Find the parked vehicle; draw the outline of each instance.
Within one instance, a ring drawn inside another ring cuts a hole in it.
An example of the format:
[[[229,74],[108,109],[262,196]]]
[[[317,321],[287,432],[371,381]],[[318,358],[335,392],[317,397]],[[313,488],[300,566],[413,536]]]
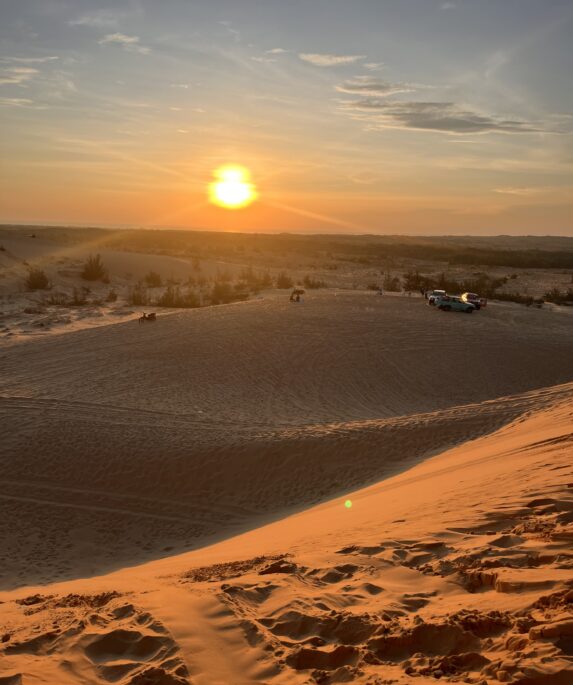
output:
[[[428,300],[428,304],[434,305],[437,298],[442,297],[447,295],[445,290],[436,289],[431,291],[427,291],[425,294],[426,299]]]
[[[487,298],[482,298],[478,295],[474,293],[466,292],[461,295],[461,300],[467,303],[470,303],[474,305],[475,309],[479,310],[481,308],[487,305]]]
[[[442,311],[461,311],[467,313],[473,313],[475,307],[472,303],[464,302],[460,297],[447,295],[439,298],[435,301],[435,306]]]

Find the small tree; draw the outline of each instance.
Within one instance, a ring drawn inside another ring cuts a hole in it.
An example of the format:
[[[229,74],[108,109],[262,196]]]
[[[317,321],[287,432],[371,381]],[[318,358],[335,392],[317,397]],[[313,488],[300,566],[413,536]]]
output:
[[[303,283],[307,289],[317,289],[324,288],[328,287],[326,282],[322,281],[318,279],[313,279],[310,275],[306,275],[303,280]]]
[[[391,272],[387,272],[384,277],[383,282],[383,289],[390,292],[398,292],[401,290],[400,281],[399,277],[392,277],[390,273]]]
[[[280,289],[288,289],[293,287],[294,283],[292,278],[285,272],[278,273],[276,280],[276,287]]]
[[[161,296],[157,301],[157,306],[180,308],[195,308],[200,306],[200,302],[198,297],[192,290],[182,291],[179,286],[175,286],[169,285]]]
[[[90,254],[84,265],[81,276],[84,280],[93,281],[100,280],[106,282],[108,281],[108,276],[100,255],[98,254],[94,256]]]
[[[162,279],[159,273],[153,271],[149,271],[144,279],[147,286],[150,287],[162,287]]]
[[[26,287],[30,290],[44,290],[49,288],[49,282],[48,278],[43,270],[39,269],[31,268],[28,273],[26,281]]]
[[[143,306],[149,304],[149,299],[147,289],[143,283],[140,282],[133,286],[130,290],[128,298],[129,303],[133,305]]]

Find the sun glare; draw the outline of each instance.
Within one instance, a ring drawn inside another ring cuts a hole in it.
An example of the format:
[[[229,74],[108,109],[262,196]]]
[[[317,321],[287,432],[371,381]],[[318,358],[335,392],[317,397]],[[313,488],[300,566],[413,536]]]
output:
[[[229,209],[236,209],[244,207],[250,204],[257,198],[257,194],[255,186],[250,181],[250,172],[245,168],[238,166],[224,166],[217,169],[214,173],[215,180],[209,186],[209,193],[210,201],[214,204]]]

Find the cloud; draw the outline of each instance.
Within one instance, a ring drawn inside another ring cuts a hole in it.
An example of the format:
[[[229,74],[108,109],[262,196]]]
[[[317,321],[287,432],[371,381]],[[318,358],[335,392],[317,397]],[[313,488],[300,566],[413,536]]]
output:
[[[276,62],[276,59],[270,57],[262,56],[253,56],[252,55],[251,60],[260,63],[272,63]]]
[[[137,36],[130,36],[120,33],[114,33],[112,34],[108,34],[98,42],[100,45],[115,44],[119,45],[125,50],[131,52],[136,52],[142,54],[149,54],[150,48],[140,45],[140,38]]]
[[[368,76],[360,76],[336,86],[338,92],[357,95],[384,97],[400,93],[411,92],[416,89],[413,85],[402,83],[394,83],[382,82]]]
[[[496,132],[501,133],[534,133],[542,130],[527,122],[481,114],[462,107],[452,102],[426,102],[404,101],[395,102],[374,98],[364,98],[359,100],[343,102],[341,108],[355,118],[368,121],[372,128],[392,128],[434,131],[455,134],[482,133]]]
[[[456,8],[457,7],[456,3],[452,2],[443,2],[440,6],[441,11],[442,10],[451,10]]]
[[[529,196],[537,194],[544,192],[547,192],[548,188],[530,187],[506,187],[504,188],[500,188],[494,189],[494,192],[502,194],[507,194],[521,196]]]
[[[385,65],[383,63],[375,62],[369,62],[371,63],[366,63],[362,66],[367,69],[371,71],[378,71],[383,69]]]
[[[299,58],[316,66],[324,67],[328,67],[354,63],[365,58],[365,55],[343,55],[325,54],[303,53],[299,53]]]
[[[267,54],[280,54],[285,53],[288,51],[282,48],[272,48],[274,49],[266,50]]]
[[[4,106],[17,107],[33,107],[34,105],[33,100],[24,98],[4,98],[0,97],[0,107]]]
[[[26,63],[24,64],[33,63],[44,63],[60,59],[58,56],[47,56],[45,57],[32,57],[28,58],[18,57],[12,57],[0,58],[0,61],[14,62],[19,63]]]
[[[86,26],[96,28],[113,28],[118,26],[119,21],[119,17],[117,13],[111,10],[101,10],[101,11],[90,13],[68,22],[68,25],[73,26]]]
[[[0,72],[0,85],[6,85],[10,84],[15,85],[21,85],[30,80],[39,72],[37,69],[29,67],[5,67]]]

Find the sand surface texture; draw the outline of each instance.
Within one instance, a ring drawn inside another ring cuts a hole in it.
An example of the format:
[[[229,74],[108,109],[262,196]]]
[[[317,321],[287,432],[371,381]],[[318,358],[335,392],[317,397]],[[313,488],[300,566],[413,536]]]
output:
[[[470,317],[434,311],[414,298],[381,298],[371,294],[329,291],[295,305],[277,297],[160,317],[154,325],[132,322],[21,341],[0,352],[0,684],[189,685],[305,684],[354,682],[369,685],[434,681],[568,685],[573,681],[573,487],[572,458],[573,371],[571,316],[498,304]]]
[[[397,476],[351,494],[351,509],[339,498],[208,548],[92,579],[22,589],[1,594],[3,684],[8,683],[218,685],[333,683],[352,682],[374,685],[436,681],[532,685],[568,685],[573,677],[573,594],[571,432],[573,384],[560,389],[548,407],[546,392],[539,393],[543,408],[527,412],[498,431],[440,454]]]
[[[148,326],[135,321],[23,342],[0,353],[0,532],[5,541],[0,562],[0,583],[6,587],[94,573],[204,544],[205,540],[245,529],[395,473],[440,450],[491,431],[561,392],[559,388],[531,396],[528,391],[572,379],[571,347],[572,319],[548,311],[495,307],[471,316],[438,312],[415,299],[380,298],[372,294],[325,293],[298,305],[274,298],[169,315]]]

